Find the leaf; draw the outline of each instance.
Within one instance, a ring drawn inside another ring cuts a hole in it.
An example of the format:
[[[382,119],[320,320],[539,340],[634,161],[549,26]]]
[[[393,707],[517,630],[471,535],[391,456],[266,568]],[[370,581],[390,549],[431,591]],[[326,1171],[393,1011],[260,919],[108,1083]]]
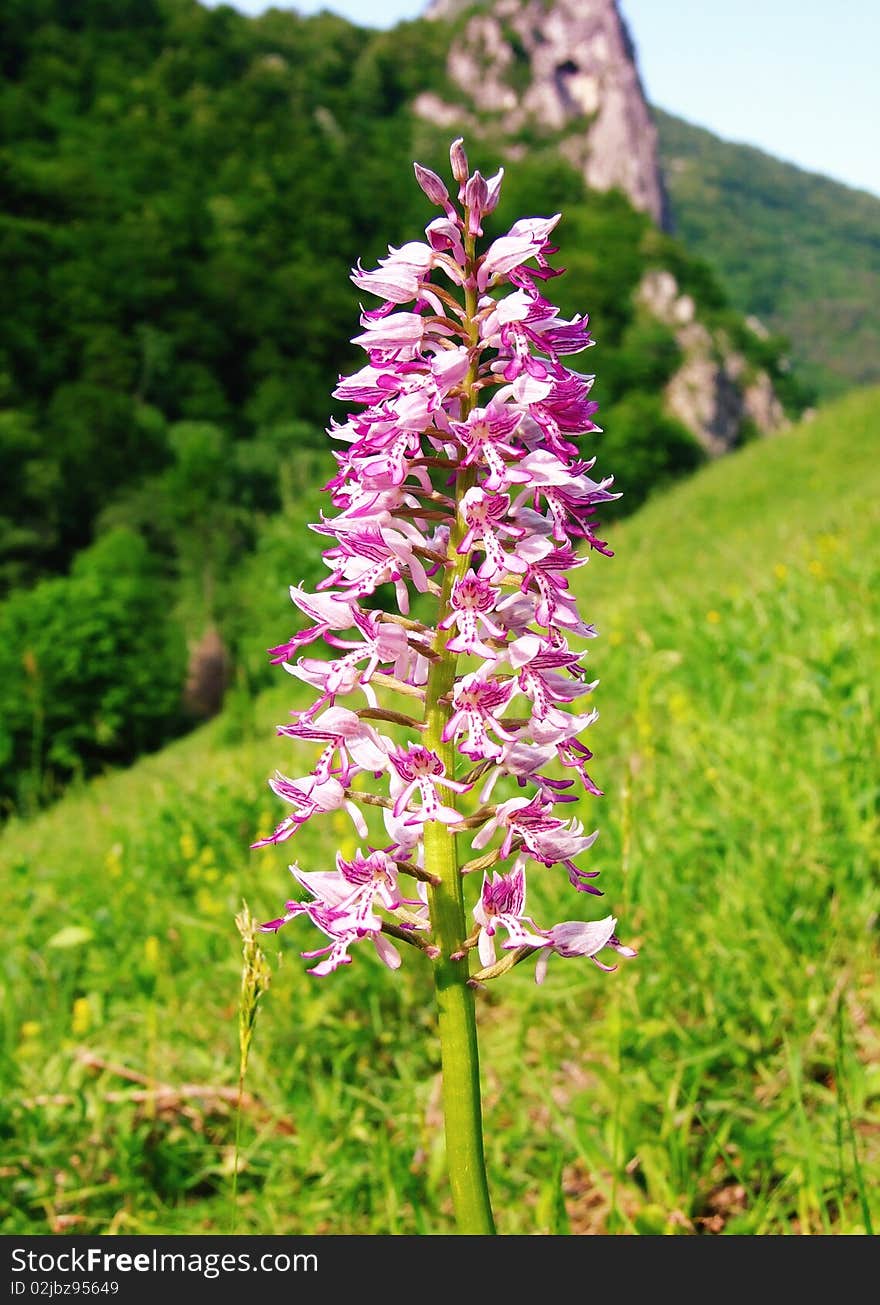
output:
[[[53,935],[46,943],[46,947],[63,949],[81,945],[90,942],[94,936],[93,931],[83,926],[70,925],[63,928]]]

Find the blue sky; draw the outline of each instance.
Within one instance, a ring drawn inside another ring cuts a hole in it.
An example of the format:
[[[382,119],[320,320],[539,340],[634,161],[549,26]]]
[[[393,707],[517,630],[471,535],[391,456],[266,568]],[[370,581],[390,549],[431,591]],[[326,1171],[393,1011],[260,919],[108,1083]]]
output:
[[[778,157],[880,195],[880,0],[735,0],[619,0],[637,47],[640,70],[650,101],[729,140],[751,143]],[[296,5],[279,2],[276,6],[310,14],[328,8],[366,26],[385,27],[422,14],[428,0],[301,0]],[[241,12],[258,13],[270,6],[260,0],[234,0]]]

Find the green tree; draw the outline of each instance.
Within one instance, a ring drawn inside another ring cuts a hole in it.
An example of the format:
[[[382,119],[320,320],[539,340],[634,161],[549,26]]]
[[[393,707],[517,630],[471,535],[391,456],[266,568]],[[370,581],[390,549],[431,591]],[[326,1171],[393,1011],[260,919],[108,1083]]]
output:
[[[42,581],[30,591],[16,593],[0,607],[0,795],[7,804],[38,801],[53,794],[71,775],[91,773],[108,763],[124,763],[164,742],[182,726],[180,702],[186,667],[186,651],[182,633],[170,615],[169,593],[141,536],[122,528],[112,531],[79,556],[69,577]]]

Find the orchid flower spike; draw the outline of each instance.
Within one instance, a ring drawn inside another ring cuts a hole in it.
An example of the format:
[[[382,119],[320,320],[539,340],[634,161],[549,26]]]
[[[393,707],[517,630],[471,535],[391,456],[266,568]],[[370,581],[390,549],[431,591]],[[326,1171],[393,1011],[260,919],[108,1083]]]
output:
[[[585,767],[593,755],[581,738],[598,714],[576,704],[596,688],[571,641],[596,635],[579,611],[569,577],[594,553],[612,556],[593,519],[598,506],[617,498],[611,475],[590,478],[595,456],[580,443],[599,434],[591,377],[563,362],[593,345],[586,313],[565,320],[543,291],[559,271],[552,265],[559,214],[524,217],[480,247],[486,222],[498,204],[504,170],[488,178],[470,166],[460,138],[449,150],[453,185],[417,162],[414,178],[429,202],[440,209],[420,239],[392,248],[373,270],[356,263],[351,280],[380,304],[363,310],[353,340],[367,355],[362,368],[340,379],[334,395],[355,409],[327,432],[340,446],[337,472],[326,488],[333,510],[312,528],[329,540],[324,556],[328,573],[315,592],[291,585],[298,626],[269,652],[314,698],[277,731],[298,751],[313,744],[319,753],[309,774],[297,763],[269,783],[287,808],[276,829],[253,844],[261,848],[295,840],[308,822],[340,822],[367,847],[354,855],[335,848],[309,872],[293,867],[297,896],[264,930],[305,919],[324,937],[304,953],[318,978],[352,962],[351,952],[365,940],[387,966],[396,970],[408,943],[437,965],[457,964],[464,983],[473,951],[492,975],[532,956],[541,982],[551,956],[596,959],[605,948],[635,956],[616,936],[616,918],[564,921],[544,929],[525,913],[527,874],[559,874],[587,902],[599,871],[581,863],[597,838],[579,807],[602,795]],[[323,642],[326,655],[306,655]]]

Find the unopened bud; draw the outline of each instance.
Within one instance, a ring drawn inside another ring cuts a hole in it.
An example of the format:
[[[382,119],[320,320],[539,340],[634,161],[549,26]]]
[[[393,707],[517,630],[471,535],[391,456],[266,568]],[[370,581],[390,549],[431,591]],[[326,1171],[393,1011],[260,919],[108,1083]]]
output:
[[[457,138],[450,147],[450,159],[452,174],[460,186],[459,198],[464,199],[464,187],[467,181],[469,173],[469,167],[467,157],[463,145],[463,138]]]
[[[448,191],[440,176],[416,162],[414,168],[416,179],[420,187],[432,203],[445,207],[448,200]]]
[[[502,167],[495,175],[486,182],[487,195],[483,207],[483,215],[493,212],[497,205],[500,196],[501,186],[504,174],[504,170]]]
[[[482,234],[481,218],[485,209],[485,203],[488,193],[487,184],[477,169],[465,184],[464,203],[468,211],[469,234],[477,236]]]

